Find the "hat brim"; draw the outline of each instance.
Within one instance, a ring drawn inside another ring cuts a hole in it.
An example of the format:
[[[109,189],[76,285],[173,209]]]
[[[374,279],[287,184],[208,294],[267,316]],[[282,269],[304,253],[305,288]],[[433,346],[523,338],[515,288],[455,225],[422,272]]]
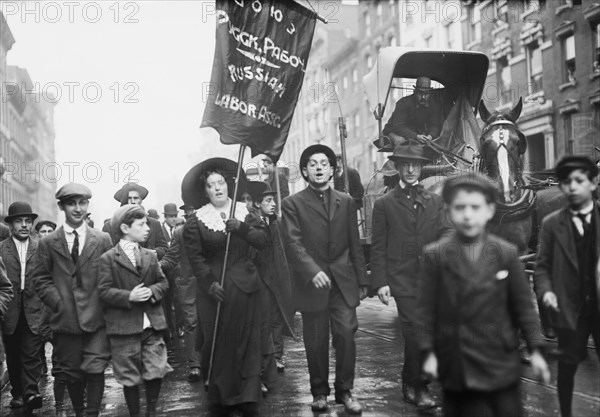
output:
[[[200,179],[206,172],[215,171],[220,171],[224,175],[228,188],[228,195],[232,200],[235,187],[235,178],[237,174],[238,164],[230,159],[222,158],[210,158],[192,167],[184,177],[181,188],[182,198],[185,204],[194,207],[199,208],[210,202],[205,192],[205,183]],[[240,170],[240,177],[238,181],[238,197],[245,191],[247,179],[243,170]]]
[[[397,154],[393,155],[389,155],[388,158],[389,159],[393,161],[400,160],[418,160],[426,162],[431,162],[432,160],[433,159],[423,156],[421,156],[409,154]]]
[[[435,88],[429,87],[419,87],[415,85],[413,87],[414,92],[426,92],[430,93],[435,90]]]
[[[21,217],[31,217],[33,221],[34,220],[37,219],[38,215],[39,214],[33,213],[22,213],[13,215],[9,216],[6,216],[4,220],[6,224],[12,222],[12,220]]]
[[[141,199],[144,200],[147,196],[149,192],[146,188],[136,183],[127,183],[120,189],[114,194],[113,198],[122,204],[128,204],[129,191],[137,191],[139,194]]]
[[[308,178],[303,171],[306,166],[308,162],[309,157],[317,153],[322,153],[326,155],[334,171],[337,169],[337,165],[336,156],[335,152],[329,147],[325,145],[319,144],[315,144],[307,147],[302,153],[300,159],[300,171],[303,178],[308,182]]]

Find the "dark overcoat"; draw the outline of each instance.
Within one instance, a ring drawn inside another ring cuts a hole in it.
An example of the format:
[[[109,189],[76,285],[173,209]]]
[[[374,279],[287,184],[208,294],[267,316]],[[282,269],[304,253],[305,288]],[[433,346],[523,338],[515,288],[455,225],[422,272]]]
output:
[[[370,255],[373,290],[386,285],[390,286],[392,296],[403,299],[407,302],[416,299],[420,274],[420,260],[422,252],[426,245],[436,240],[451,227],[445,215],[441,197],[426,190],[422,190],[422,196],[417,198],[415,210],[415,201],[410,200],[401,187],[397,186],[391,191],[380,197],[375,201],[372,215],[372,242]]]
[[[575,249],[575,240],[569,208],[565,207],[550,214],[543,220],[539,239],[540,243],[534,276],[535,289],[540,305],[545,293],[551,291],[555,293],[558,300],[559,314],[553,313],[553,324],[556,328],[576,331],[578,316],[582,307],[582,281],[579,270],[578,258]],[[595,202],[593,213],[595,226],[596,250],[594,265],[598,265],[600,257],[600,210]],[[596,287],[599,303],[598,308],[600,311],[600,276],[596,267]]]
[[[129,335],[143,333],[143,316],[145,312],[154,330],[160,331],[167,328],[164,312],[160,301],[165,297],[168,287],[168,283],[159,265],[155,253],[145,248],[140,248],[141,264],[138,268],[133,266],[127,255],[118,244],[101,256],[99,271],[99,296],[105,306],[104,315],[106,322],[106,330],[108,335]],[[131,290],[141,283],[152,291],[152,297],[147,301],[141,303],[129,301]]]
[[[456,391],[464,390],[491,391],[505,388],[517,382],[521,375],[518,330],[520,330],[530,349],[540,346],[539,320],[534,308],[517,247],[489,233],[483,242],[480,259],[472,264],[465,259],[456,234],[452,233],[425,247],[420,295],[418,302],[418,315],[423,327],[418,333],[422,352],[434,351],[438,359],[438,370],[440,382],[445,389]]]
[[[33,334],[38,334],[42,318],[43,303],[35,291],[32,279],[37,261],[37,251],[38,243],[36,239],[30,238],[26,258],[27,260],[25,272],[25,286],[22,297],[20,296],[21,280],[21,264],[18,251],[13,239],[9,238],[0,243],[0,256],[3,260],[6,268],[7,275],[12,284],[13,290],[18,296],[14,297],[4,316],[4,321],[2,326],[4,335],[12,335],[15,331],[20,317],[21,307],[21,303],[23,303],[25,318],[30,329]]]
[[[292,291],[295,307],[302,312],[315,312],[328,310],[329,292],[314,287],[312,280],[317,273],[322,271],[337,284],[348,306],[353,309],[359,305],[359,286],[371,286],[367,275],[363,251],[360,243],[355,203],[350,196],[331,189],[329,215],[311,188],[307,188],[284,199],[282,203],[283,223],[282,231],[287,245],[287,258],[292,274]]]
[[[105,326],[102,308],[98,293],[98,268],[101,255],[113,246],[109,235],[87,226],[85,243],[79,256],[77,266],[73,264],[66,239],[64,228],[60,227],[56,231],[40,240],[38,248],[38,261],[33,278],[34,287],[40,298],[51,310],[49,322],[51,330],[56,333],[79,334],[83,332],[94,332]]]

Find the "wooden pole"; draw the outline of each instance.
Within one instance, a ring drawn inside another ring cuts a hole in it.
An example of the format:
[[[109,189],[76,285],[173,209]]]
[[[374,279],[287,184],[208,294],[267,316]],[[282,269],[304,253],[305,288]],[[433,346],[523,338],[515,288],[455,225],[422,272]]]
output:
[[[276,185],[277,197],[277,214],[280,219],[281,217],[281,192],[280,181],[278,173],[278,167],[276,162],[274,165],[274,172]]]
[[[208,390],[212,373],[214,356],[215,349],[221,310],[221,302],[218,302],[217,310],[215,319],[209,362],[209,367],[206,381],[205,382],[205,389]],[[237,171],[234,190],[229,218],[233,218],[235,214],[236,203],[239,186],[239,179],[241,174],[243,158],[246,147],[245,145],[240,145],[238,160]],[[228,231],[222,272],[220,281],[220,285],[224,287],[226,272],[231,236],[231,232]]]

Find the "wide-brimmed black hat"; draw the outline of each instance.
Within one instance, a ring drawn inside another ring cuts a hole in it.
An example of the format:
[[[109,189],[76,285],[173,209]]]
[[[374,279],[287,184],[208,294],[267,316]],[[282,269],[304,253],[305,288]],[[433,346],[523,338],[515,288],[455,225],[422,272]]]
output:
[[[569,155],[563,157],[557,164],[555,169],[558,180],[561,181],[567,178],[568,176],[573,170],[580,169],[588,171],[592,177],[598,176],[598,167],[589,157],[581,155]]]
[[[32,211],[31,206],[25,202],[18,201],[11,204],[8,209],[8,214],[4,219],[6,223],[10,223],[14,219],[20,217],[31,217],[33,221],[39,216]]]
[[[136,183],[127,183],[113,195],[114,199],[119,202],[123,205],[128,203],[128,196],[130,191],[137,191],[139,194],[141,199],[143,200],[147,197],[148,193],[148,189]]]
[[[392,155],[388,156],[389,159],[393,161],[398,160],[419,160],[429,162],[433,159],[430,148],[424,145],[412,141],[408,141],[396,146]]]
[[[190,205],[196,208],[199,208],[210,202],[205,192],[205,183],[201,178],[208,172],[217,171],[222,173],[227,183],[229,198],[233,199],[233,195],[235,187],[235,181],[237,173],[238,164],[230,159],[222,158],[211,158],[201,162],[192,168],[185,176],[182,182],[182,199],[186,205]],[[238,183],[238,196],[241,196],[246,189],[246,176],[243,170],[240,170],[240,177]]]
[[[325,145],[319,144],[315,144],[307,147],[302,153],[300,159],[300,171],[304,179],[307,180],[307,178],[302,171],[303,168],[306,168],[310,157],[311,156],[317,153],[322,153],[326,155],[334,172],[337,167],[336,155],[334,151],[329,147]]]

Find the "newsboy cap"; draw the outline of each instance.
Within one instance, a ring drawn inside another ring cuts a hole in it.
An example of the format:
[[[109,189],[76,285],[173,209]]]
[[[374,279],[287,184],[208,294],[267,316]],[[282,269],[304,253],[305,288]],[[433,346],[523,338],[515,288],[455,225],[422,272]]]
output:
[[[442,194],[442,198],[446,204],[450,204],[456,193],[460,189],[476,190],[480,192],[485,196],[488,203],[494,203],[497,201],[498,191],[488,178],[478,173],[469,173],[447,179],[443,185]]]
[[[111,226],[112,230],[119,231],[120,229],[120,225],[128,214],[133,213],[138,211],[146,216],[146,213],[142,207],[136,204],[125,204],[117,209],[114,214],[111,220]]]
[[[591,177],[596,177],[598,174],[598,168],[596,165],[589,157],[581,155],[569,155],[563,157],[557,164],[555,169],[558,180],[562,181],[567,178],[570,173],[574,170],[578,169],[585,170],[589,172]]]
[[[79,196],[88,199],[92,197],[92,193],[88,187],[82,184],[74,183],[68,183],[63,186],[57,191],[55,196],[57,200],[62,201],[70,198]]]

